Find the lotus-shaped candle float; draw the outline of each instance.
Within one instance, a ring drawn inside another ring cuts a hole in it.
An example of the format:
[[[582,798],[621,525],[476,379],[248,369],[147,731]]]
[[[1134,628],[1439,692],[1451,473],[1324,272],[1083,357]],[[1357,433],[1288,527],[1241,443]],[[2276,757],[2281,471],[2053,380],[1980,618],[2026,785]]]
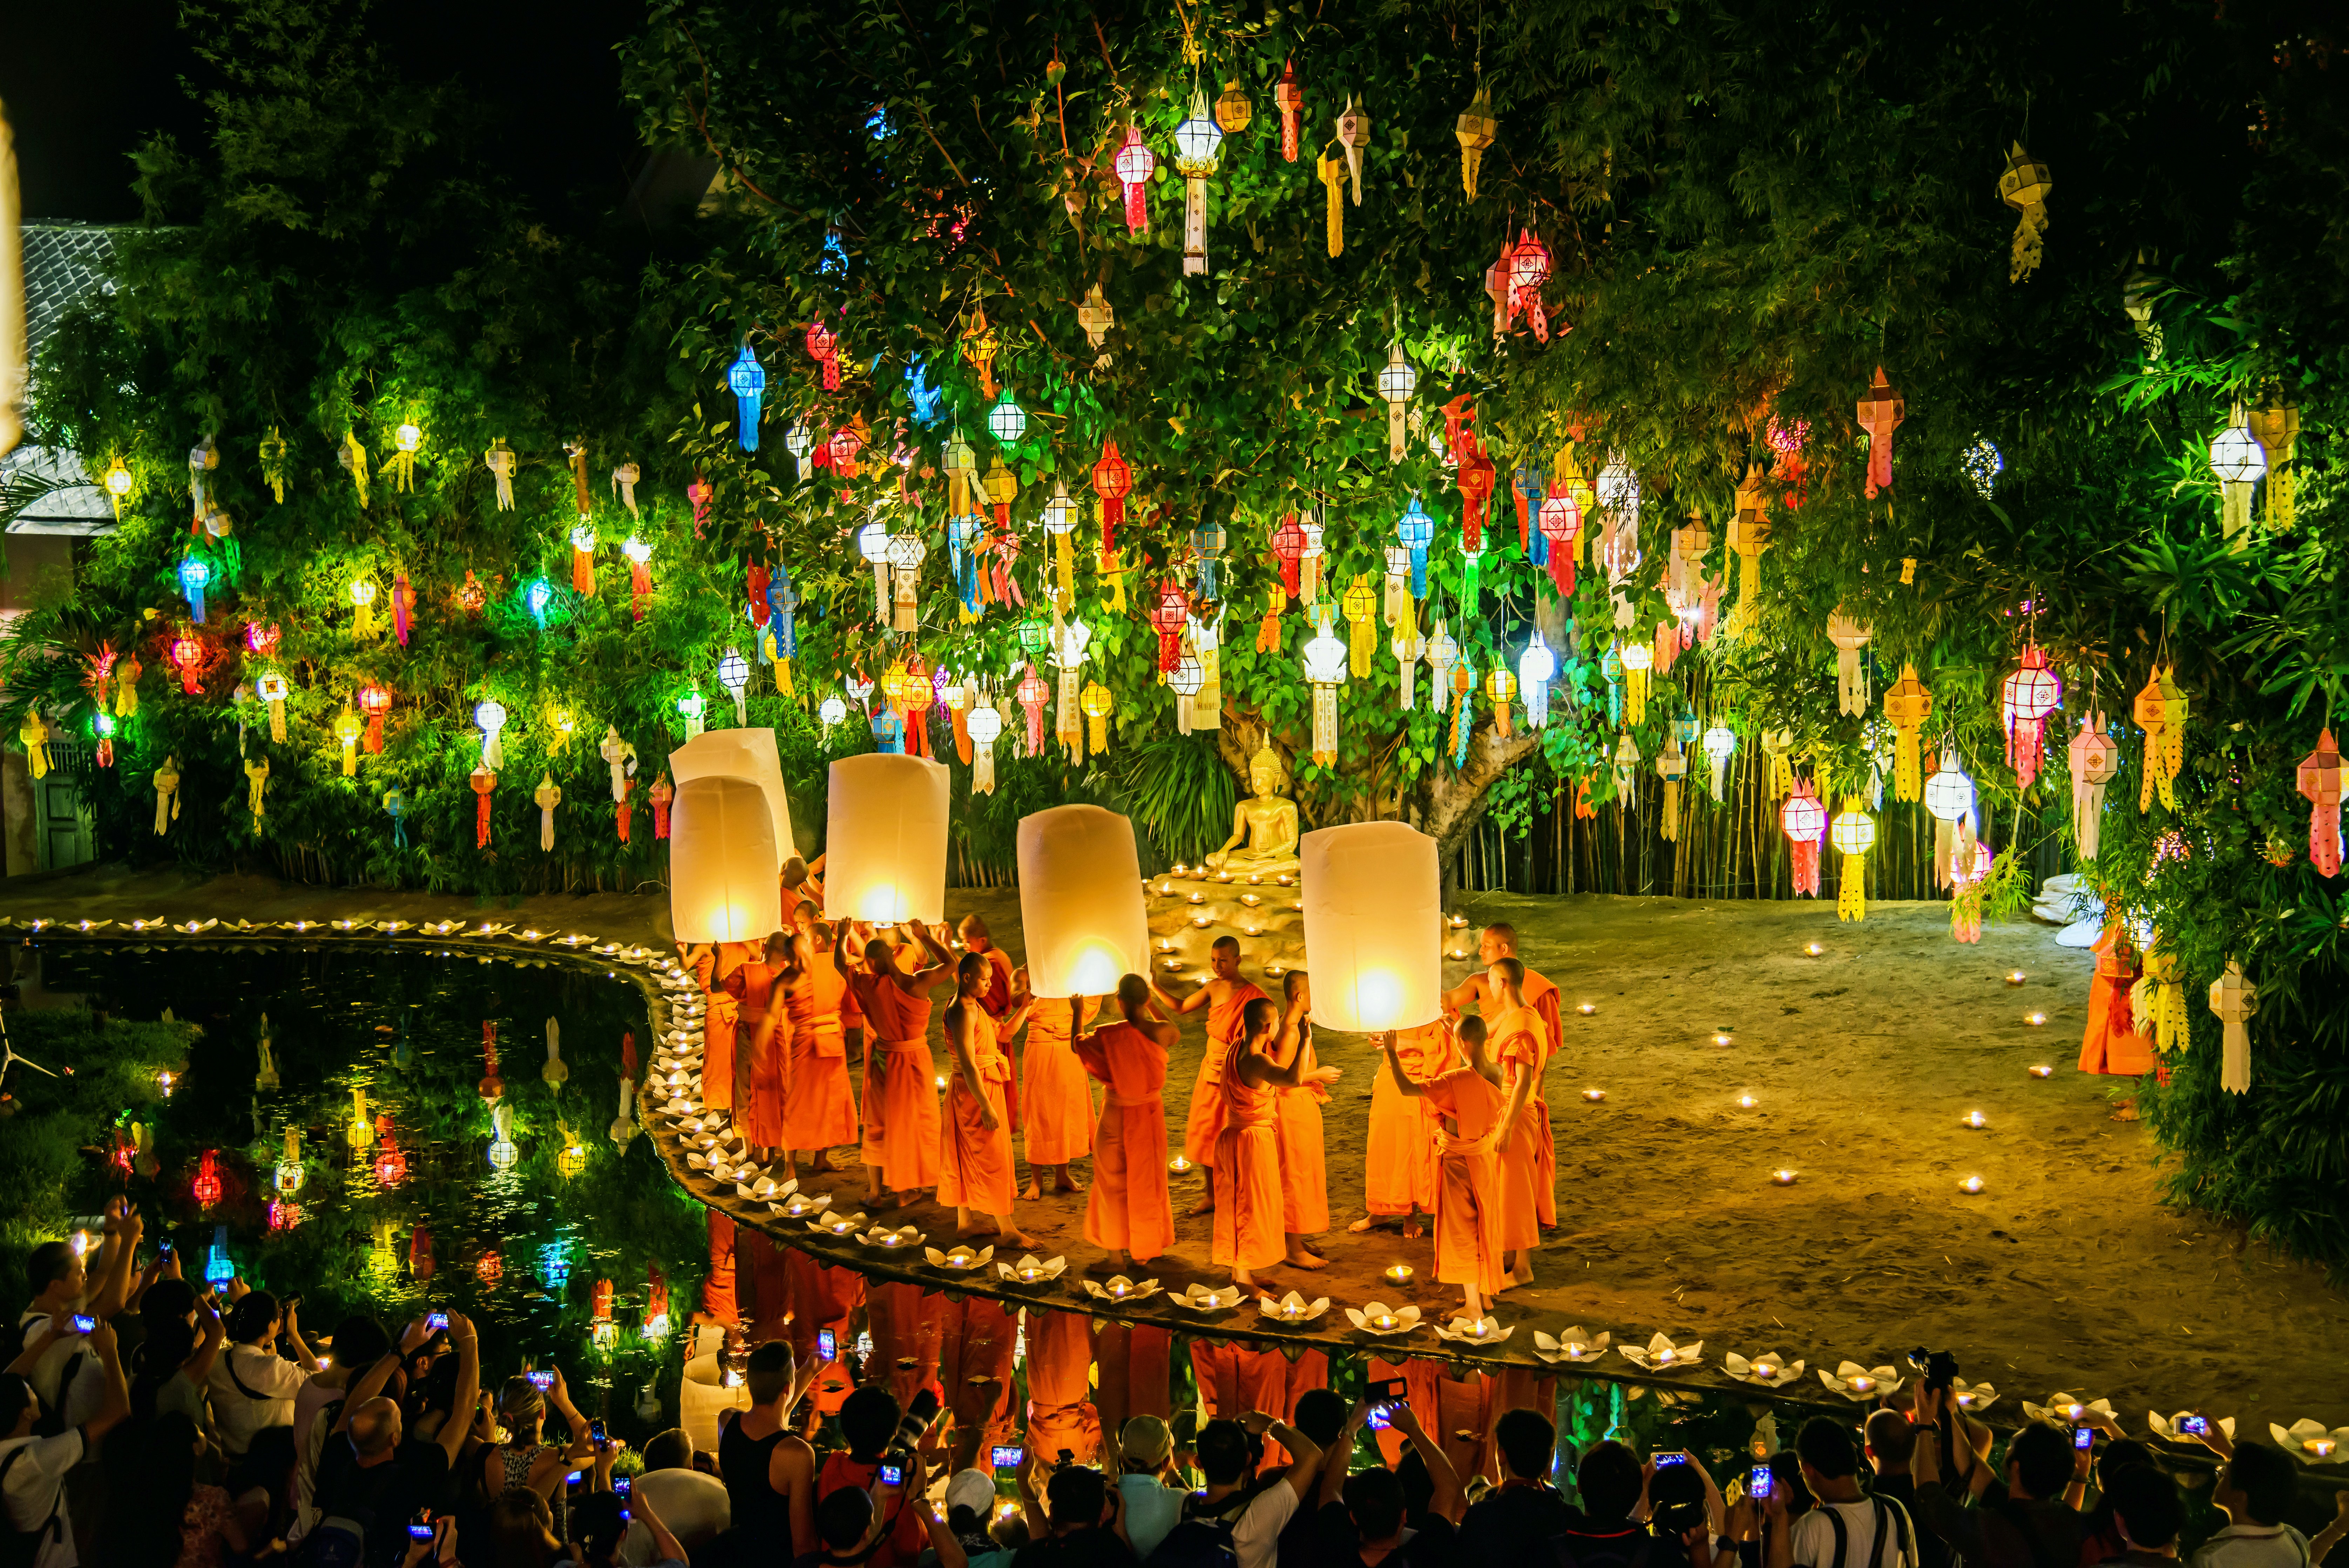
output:
[[[747,1167],[737,1173],[739,1195],[759,1200],[767,1200],[772,1199],[786,1187],[795,1188],[795,1182],[778,1185],[769,1174],[750,1167]]]
[[[843,1238],[853,1234],[867,1221],[867,1217],[863,1211],[853,1214],[827,1213],[812,1217],[808,1221],[811,1231]]]
[[[2025,1400],[2023,1408],[2027,1419],[2064,1425],[2078,1424],[2096,1416],[2115,1419],[2115,1412],[2108,1399],[2085,1400],[2071,1393],[2058,1392],[2043,1407]]]
[[[1672,1371],[1693,1366],[1701,1363],[1702,1345],[1701,1340],[1681,1346],[1661,1333],[1656,1333],[1644,1348],[1629,1345],[1618,1347],[1618,1353],[1635,1366],[1650,1371]]]
[[[689,1149],[686,1156],[688,1166],[697,1170],[708,1171],[709,1168],[709,1161],[706,1154],[697,1149]]]
[[[1373,1301],[1361,1309],[1344,1308],[1345,1314],[1356,1329],[1376,1335],[1397,1335],[1409,1333],[1420,1325],[1421,1313],[1417,1306],[1408,1304],[1392,1308]]]
[[[861,1234],[858,1239],[865,1245],[891,1251],[907,1251],[920,1246],[925,1239],[924,1233],[911,1223],[900,1229],[879,1227]]]
[[[1971,1385],[1961,1378],[1952,1379],[1950,1391],[1959,1407],[1968,1412],[1978,1412],[1986,1408],[1996,1400],[1997,1395],[1993,1386],[1987,1384]]]
[[[1269,1295],[1259,1295],[1260,1315],[1276,1323],[1293,1324],[1312,1322],[1326,1314],[1330,1303],[1328,1297],[1319,1297],[1308,1302],[1293,1290],[1277,1300]]]
[[[1088,1279],[1083,1283],[1088,1293],[1097,1299],[1119,1303],[1141,1300],[1157,1293],[1158,1282],[1154,1278],[1136,1282],[1123,1275],[1114,1275],[1105,1283]]]
[[[2308,1464],[2337,1463],[2349,1459],[2349,1428],[2329,1428],[2314,1419],[2302,1418],[2288,1428],[2271,1423],[2270,1431],[2274,1442],[2296,1459]]]
[[[1496,1344],[1506,1341],[1514,1332],[1514,1328],[1502,1328],[1492,1316],[1471,1319],[1462,1317],[1435,1323],[1435,1332],[1441,1339],[1467,1344]]]
[[[347,933],[366,930],[373,928],[374,922],[367,919],[347,919],[331,921],[331,926],[336,930]]]
[[[993,1257],[991,1244],[974,1251],[966,1244],[958,1244],[943,1252],[933,1247],[924,1249],[926,1260],[931,1266],[956,1272],[967,1272],[983,1268]]]
[[[1839,1364],[1835,1373],[1830,1374],[1821,1367],[1817,1373],[1826,1386],[1855,1401],[1862,1401],[1890,1395],[1904,1380],[1893,1366],[1865,1367],[1847,1360]]]
[[[1047,1260],[1040,1260],[1031,1253],[1019,1259],[1017,1263],[999,1262],[997,1265],[1000,1277],[1006,1281],[1023,1285],[1043,1284],[1057,1279],[1064,1272],[1067,1265],[1064,1258],[1057,1256]]]
[[[388,934],[397,935],[413,928],[413,922],[397,919],[388,919],[378,922],[378,929]],[[239,921],[240,929],[247,929],[243,921]]]
[[[200,920],[191,919],[175,924],[174,929],[184,934],[194,935],[213,928],[219,924],[217,919]]]
[[[1245,1293],[1243,1288],[1236,1285],[1216,1289],[1204,1286],[1194,1281],[1180,1293],[1169,1293],[1167,1300],[1172,1304],[1203,1314],[1227,1311],[1237,1305]]]
[[[799,1190],[796,1180],[786,1182],[775,1190],[769,1199],[771,1212],[789,1219],[802,1219],[818,1213],[833,1202],[831,1194],[811,1194]]]
[[[2193,1412],[2180,1411],[2167,1418],[2158,1412],[2148,1412],[2148,1425],[2154,1436],[2175,1441],[2199,1443],[2200,1439],[2196,1435],[2180,1430],[2178,1424],[2192,1416]],[[2213,1424],[2231,1441],[2235,1434],[2236,1423],[2234,1417],[2218,1418]]]
[[[1606,1354],[1610,1343],[1611,1335],[1605,1332],[1590,1336],[1579,1324],[1568,1328],[1560,1336],[1555,1337],[1537,1329],[1533,1336],[1537,1355],[1547,1363],[1584,1363],[1597,1360]]]
[[[1723,1358],[1723,1368],[1733,1378],[1764,1387],[1800,1379],[1806,1363],[1799,1359],[1788,1364],[1780,1353],[1771,1352],[1749,1360],[1734,1353],[1726,1353]]]

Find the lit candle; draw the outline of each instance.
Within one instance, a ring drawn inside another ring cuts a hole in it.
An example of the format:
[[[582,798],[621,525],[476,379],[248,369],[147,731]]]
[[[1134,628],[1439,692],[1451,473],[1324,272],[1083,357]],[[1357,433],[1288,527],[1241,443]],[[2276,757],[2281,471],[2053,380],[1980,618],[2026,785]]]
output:
[[[1172,951],[1174,944],[1171,939],[1161,939],[1157,944],[1160,951],[1164,952]]]
[[[1170,883],[1161,885],[1159,891],[1162,895],[1171,895],[1174,890]]]
[[[1586,1016],[1595,1014],[1597,1008],[1595,1004],[1588,1002],[1578,1004],[1578,1012]]]
[[[1487,1324],[1486,1320],[1479,1319],[1470,1326],[1468,1333],[1473,1337],[1482,1338],[1487,1332]]]
[[[1866,1376],[1856,1376],[1850,1379],[1850,1388],[1857,1393],[1867,1393],[1873,1387],[1873,1379]]]
[[[2335,1449],[2335,1439],[2328,1438],[2311,1438],[2304,1445],[2307,1452],[2315,1458],[2321,1459],[2330,1457]]]
[[[1172,867],[1174,874],[1180,876],[1188,874],[1188,867],[1183,863],[1177,863]]]
[[[1195,905],[1205,904],[1205,895],[1203,891],[1195,891],[1188,896],[1187,901]]]
[[[1805,950],[1808,956],[1821,956],[1824,951],[1823,946],[1815,941],[1806,945]]]
[[[1587,1347],[1583,1343],[1568,1341],[1563,1347],[1569,1359],[1580,1359]]]
[[[936,1088],[943,1091],[946,1087],[947,1081],[946,1075],[940,1075],[936,1076],[934,1081]]]
[[[2046,1022],[2046,1015],[2040,1012],[2034,1012],[2026,1015],[2024,1021],[2028,1025],[2034,1026],[2044,1025]]]
[[[1740,1096],[1735,1103],[1743,1109],[1754,1109],[1758,1103],[1756,1097],[1750,1093],[1746,1093]]]
[[[1243,928],[1245,933],[1250,936],[1261,935],[1261,929],[1257,925],[1250,924]]]
[[[1780,1369],[1775,1364],[1763,1362],[1754,1364],[1752,1368],[1757,1376],[1766,1380],[1775,1376]]]
[[[158,1082],[162,1094],[166,1097],[170,1097],[172,1093],[175,1080],[172,1073],[167,1070],[160,1073]]]
[[[2020,986],[2024,983],[2025,978],[2024,971],[2019,970],[2009,972],[2005,978],[2008,986]]]
[[[1211,925],[1212,918],[1205,913],[1193,917],[1192,924],[1197,929],[1205,929]]]
[[[1396,1326],[1398,1321],[1392,1314],[1382,1313],[1371,1320],[1373,1327],[1382,1331],[1390,1331]]]
[[[1966,1127],[1977,1129],[1986,1127],[1986,1117],[1978,1109],[1969,1113],[1963,1120]]]
[[[1018,1270],[1018,1276],[1022,1282],[1033,1283],[1043,1277],[1043,1271],[1036,1264],[1024,1264]]]
[[[1454,960],[1464,960],[1467,955],[1464,950],[1454,949],[1448,951],[1447,956]]]
[[[1660,1365],[1671,1362],[1675,1356],[1675,1351],[1668,1346],[1656,1352],[1655,1359]]]
[[[1127,1282],[1122,1279],[1112,1281],[1108,1289],[1111,1295],[1120,1297],[1126,1295],[1131,1288]]]
[[[1412,1266],[1404,1263],[1398,1262],[1389,1266],[1384,1272],[1384,1276],[1391,1283],[1407,1283],[1413,1278],[1414,1271]]]
[[[1961,1407],[1971,1408],[1977,1397],[1972,1392],[1958,1392],[1955,1397]]]
[[[1794,1184],[1796,1179],[1796,1173],[1791,1169],[1782,1168],[1774,1172],[1773,1179],[1775,1184],[1784,1186]]]
[[[2084,1413],[2084,1407],[2075,1402],[2066,1406],[2067,1418],[2076,1422]]]
[[[1971,1176],[1961,1183],[1961,1189],[1970,1194],[1978,1194],[1983,1190],[1984,1183],[1980,1176]]]
[[[2036,1078],[2044,1079],[2051,1077],[2054,1070],[2051,1065],[2033,1065],[2028,1069],[2029,1075]]]
[[[1596,1103],[1604,1101],[1606,1097],[1605,1091],[1596,1088],[1588,1088],[1583,1093],[1583,1097],[1589,1102]]]
[[[1728,1046],[1731,1043],[1731,1036],[1724,1033],[1716,1033],[1713,1036],[1713,1044],[1717,1046]]]
[[[1178,1175],[1185,1174],[1193,1168],[1193,1164],[1185,1154],[1177,1153],[1169,1162],[1169,1169],[1171,1173]]]

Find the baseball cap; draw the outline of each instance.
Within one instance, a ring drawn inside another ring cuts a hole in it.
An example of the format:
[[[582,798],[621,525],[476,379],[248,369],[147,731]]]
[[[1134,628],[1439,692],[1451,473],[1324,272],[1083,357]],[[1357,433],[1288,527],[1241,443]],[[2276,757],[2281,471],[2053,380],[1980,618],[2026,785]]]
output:
[[[1145,1414],[1130,1417],[1120,1431],[1120,1449],[1127,1463],[1145,1468],[1155,1468],[1168,1459],[1172,1449],[1172,1434],[1165,1421],[1157,1416]]]
[[[946,1490],[946,1502],[949,1511],[956,1507],[968,1507],[984,1519],[992,1509],[996,1497],[996,1483],[988,1474],[977,1469],[966,1469],[955,1473],[948,1482]]]

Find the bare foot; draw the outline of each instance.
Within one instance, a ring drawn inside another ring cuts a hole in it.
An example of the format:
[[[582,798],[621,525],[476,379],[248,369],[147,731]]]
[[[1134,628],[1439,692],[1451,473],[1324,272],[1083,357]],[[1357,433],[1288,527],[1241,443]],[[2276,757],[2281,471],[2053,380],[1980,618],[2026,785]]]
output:
[[[1403,1238],[1414,1240],[1421,1238],[1424,1233],[1424,1230],[1419,1220],[1415,1216],[1404,1225],[1402,1232]]]
[[[1379,1226],[1381,1220],[1390,1217],[1367,1214],[1348,1225],[1349,1231],[1354,1233],[1367,1232]]]
[[[1312,1240],[1304,1240],[1300,1243],[1304,1251],[1318,1258],[1326,1259],[1326,1254]]]
[[[1301,1245],[1291,1250],[1283,1262],[1288,1266],[1303,1270],[1317,1271],[1326,1269],[1329,1265],[1325,1261],[1314,1255]]]
[[[1058,1176],[1053,1190],[1057,1194],[1078,1194],[1084,1191],[1084,1188],[1063,1169]]]
[[[2112,1114],[2111,1119],[2123,1122],[2134,1122],[2139,1120],[2139,1114],[2133,1100],[2120,1102],[2116,1105]]]
[[[1205,1197],[1195,1205],[1185,1211],[1185,1217],[1196,1217],[1213,1212],[1215,1205],[1212,1196]]]
[[[1250,1272],[1245,1269],[1235,1267],[1231,1273],[1231,1283],[1236,1287],[1246,1290],[1254,1290],[1258,1288],[1258,1283]]]
[[[1041,1189],[1038,1180],[1031,1177],[1024,1188],[1020,1189],[1019,1195],[1023,1199],[1034,1200],[1041,1198]]]
[[[1032,1239],[1016,1229],[1009,1231],[997,1230],[995,1245],[1011,1248],[1034,1249],[1037,1244]]]

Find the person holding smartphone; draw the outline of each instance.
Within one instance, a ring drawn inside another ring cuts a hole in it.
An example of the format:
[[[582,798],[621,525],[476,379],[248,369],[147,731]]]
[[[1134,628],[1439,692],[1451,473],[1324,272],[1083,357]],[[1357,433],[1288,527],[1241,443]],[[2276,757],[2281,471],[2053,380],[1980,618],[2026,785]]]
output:
[[[1333,1457],[1325,1466],[1315,1494],[1315,1558],[1320,1568],[1446,1568],[1457,1559],[1454,1518],[1460,1511],[1461,1497],[1457,1472],[1440,1445],[1429,1438],[1404,1398],[1388,1397],[1378,1402],[1358,1401],[1333,1444]],[[1353,1450],[1359,1433],[1376,1415],[1406,1438],[1435,1488],[1423,1514],[1413,1520],[1403,1479],[1383,1466],[1348,1474],[1344,1457]],[[1392,1396],[1392,1386],[1376,1390]]]
[[[569,1398],[567,1387],[558,1368],[546,1378],[543,1389],[528,1375],[508,1378],[500,1396],[498,1417],[509,1438],[481,1455],[482,1485],[491,1498],[515,1488],[530,1490],[548,1501],[554,1534],[567,1537],[567,1479],[596,1454],[588,1422]],[[560,1446],[543,1441],[544,1418],[549,1406],[562,1417],[567,1441]]]
[[[1818,1504],[1773,1537],[1768,1568],[1786,1568],[1789,1563],[1806,1568],[1857,1568],[1872,1563],[1882,1568],[1917,1568],[1916,1530],[1907,1509],[1897,1499],[1862,1493],[1858,1479],[1859,1453],[1848,1426],[1829,1417],[1816,1417],[1806,1421],[1797,1436],[1796,1449],[1804,1482]]]
[[[802,1376],[788,1342],[776,1340],[761,1345],[748,1359],[744,1376],[751,1405],[724,1424],[718,1449],[719,1467],[728,1498],[730,1531],[764,1551],[773,1542],[788,1542],[792,1556],[818,1550],[814,1520],[816,1462],[812,1447],[790,1428],[790,1414],[817,1369],[812,1362]]]
[[[324,1520],[366,1521],[360,1546],[367,1568],[398,1568],[409,1545],[405,1527],[417,1511],[440,1498],[472,1423],[452,1416],[429,1441],[408,1436],[398,1398],[405,1365],[435,1333],[420,1320],[410,1323],[399,1340],[360,1376],[347,1395],[341,1416],[324,1442],[316,1490]],[[447,1334],[459,1366],[450,1407],[452,1412],[470,1410],[480,1394],[479,1342],[471,1323],[460,1314],[450,1314]]]
[[[86,1330],[76,1329],[67,1315],[52,1319],[26,1334],[21,1351],[0,1376],[0,1504],[14,1530],[41,1537],[34,1548],[31,1568],[69,1568],[77,1560],[75,1529],[67,1490],[68,1478],[92,1451],[92,1446],[129,1415],[129,1400],[111,1324],[98,1319]],[[83,1420],[44,1434],[45,1403],[28,1376],[57,1344],[70,1335],[85,1345],[102,1382],[101,1400],[97,1409]]]

